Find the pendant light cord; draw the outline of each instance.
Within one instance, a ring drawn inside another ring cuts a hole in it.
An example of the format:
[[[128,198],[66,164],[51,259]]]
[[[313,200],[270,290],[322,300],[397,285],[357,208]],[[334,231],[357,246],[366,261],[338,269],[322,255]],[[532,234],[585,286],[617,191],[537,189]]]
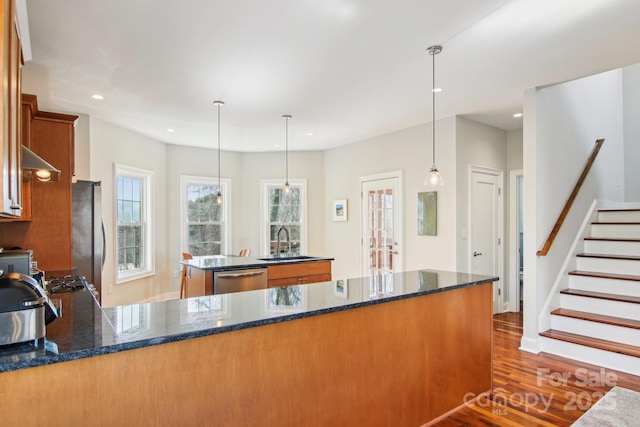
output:
[[[221,107],[224,106],[224,102],[220,101],[214,101],[214,105],[216,105],[217,109],[217,117],[218,127],[217,131],[218,143],[218,184],[217,201],[218,205],[222,203],[221,182],[221,128],[220,124],[221,120]]]
[[[288,149],[288,125],[289,119],[293,116],[289,115],[284,115],[281,117],[285,118],[285,168],[286,172],[285,187],[285,192],[289,192],[290,190],[290,186],[288,181],[289,169],[289,163],[288,156],[289,158]]]
[[[220,138],[221,133],[220,126],[220,112],[221,104],[219,103],[218,102],[217,107],[218,133],[218,185],[219,189],[218,191],[220,194],[221,188],[221,153],[220,142],[221,136]]]
[[[288,183],[288,167],[289,163],[288,158],[288,125],[289,117],[287,116],[285,116],[286,130],[286,137],[285,141],[286,145],[285,144],[286,156],[286,183]]]
[[[436,164],[435,157],[435,125],[436,127],[435,118],[435,52],[432,55],[432,146],[433,168]]]

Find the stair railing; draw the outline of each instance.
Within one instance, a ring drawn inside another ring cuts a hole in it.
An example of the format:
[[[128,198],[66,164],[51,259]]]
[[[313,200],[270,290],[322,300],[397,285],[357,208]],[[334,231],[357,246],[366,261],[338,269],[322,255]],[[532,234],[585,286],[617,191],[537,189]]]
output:
[[[546,256],[553,242],[557,236],[581,188],[604,142],[604,139],[599,139],[594,143],[596,144],[592,151],[584,168],[577,182],[557,220],[553,228],[541,249],[535,254],[538,256]]]

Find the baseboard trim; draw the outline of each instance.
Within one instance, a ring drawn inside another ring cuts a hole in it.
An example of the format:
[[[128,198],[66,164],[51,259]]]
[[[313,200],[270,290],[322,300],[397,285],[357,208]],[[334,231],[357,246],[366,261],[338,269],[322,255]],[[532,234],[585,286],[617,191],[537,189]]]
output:
[[[534,339],[522,336],[521,341],[519,349],[525,351],[532,353],[537,354],[542,351],[541,343],[539,339]]]

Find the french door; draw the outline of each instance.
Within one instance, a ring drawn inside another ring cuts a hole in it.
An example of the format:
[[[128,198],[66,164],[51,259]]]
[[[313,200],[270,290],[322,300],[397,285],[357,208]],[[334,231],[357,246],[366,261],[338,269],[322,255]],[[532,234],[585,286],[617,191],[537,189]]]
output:
[[[403,264],[402,253],[402,245],[401,178],[400,172],[382,175],[361,178],[361,190],[362,246],[362,258],[363,276],[377,277],[390,273],[402,271]]]

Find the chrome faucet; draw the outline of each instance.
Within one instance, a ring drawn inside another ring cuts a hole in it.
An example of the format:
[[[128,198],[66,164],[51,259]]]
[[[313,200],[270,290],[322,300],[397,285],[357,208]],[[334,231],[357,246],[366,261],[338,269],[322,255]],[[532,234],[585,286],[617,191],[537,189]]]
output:
[[[288,244],[290,250],[290,238],[289,231],[285,226],[281,226],[278,230],[277,234],[277,238],[276,257],[280,257],[280,233],[283,229],[284,230],[286,235],[286,240]]]

